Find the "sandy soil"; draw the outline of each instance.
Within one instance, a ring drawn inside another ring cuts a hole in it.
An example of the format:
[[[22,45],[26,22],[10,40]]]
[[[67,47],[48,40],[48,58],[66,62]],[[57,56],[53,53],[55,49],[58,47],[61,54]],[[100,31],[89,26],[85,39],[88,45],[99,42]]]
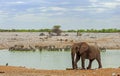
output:
[[[5,67],[7,66],[0,66],[0,76],[120,76],[120,68],[108,68],[93,70],[41,70],[29,69],[21,67],[17,67],[9,66]]]
[[[40,36],[40,32],[0,32],[0,49],[9,49],[7,48],[11,47],[15,45],[25,45],[23,46],[28,47],[30,45],[34,47],[35,45],[44,46],[55,45],[57,47],[62,48],[68,45],[72,45],[73,43],[83,41],[87,42],[91,44],[93,44],[98,43],[96,44],[100,47],[104,47],[108,49],[120,49],[120,33],[81,33],[81,36],[76,36],[76,33],[63,33],[62,36],[55,36],[49,37],[47,32],[46,34],[45,32],[45,36]],[[68,34],[68,36],[63,36],[64,34]]]

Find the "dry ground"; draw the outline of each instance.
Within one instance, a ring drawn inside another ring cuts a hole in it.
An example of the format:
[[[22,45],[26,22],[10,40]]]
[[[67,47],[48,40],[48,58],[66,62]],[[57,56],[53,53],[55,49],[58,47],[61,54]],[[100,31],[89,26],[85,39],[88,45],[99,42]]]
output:
[[[25,45],[23,46],[28,47],[30,45],[34,47],[35,45],[44,46],[55,45],[57,47],[62,48],[60,47],[65,47],[67,45],[71,45],[76,42],[80,42],[83,41],[93,44],[98,43],[96,44],[100,47],[104,47],[108,49],[120,49],[120,33],[81,33],[81,36],[77,36],[76,33],[68,33],[67,32],[68,36],[63,36],[65,35],[59,36],[55,36],[49,37],[47,32],[46,34],[45,32],[45,36],[40,36],[40,32],[0,32],[0,49],[8,49],[8,48],[13,46],[16,45]],[[66,34],[65,32],[64,34]]]
[[[21,67],[6,66],[0,66],[0,76],[120,76],[120,68],[108,68],[93,70],[41,70],[29,69]]]

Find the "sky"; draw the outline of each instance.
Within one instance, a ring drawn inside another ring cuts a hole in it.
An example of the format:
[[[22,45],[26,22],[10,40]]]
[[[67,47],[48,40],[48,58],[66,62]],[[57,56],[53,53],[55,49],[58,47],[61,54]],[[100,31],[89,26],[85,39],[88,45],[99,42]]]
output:
[[[95,29],[112,28],[116,28],[120,29],[120,0],[0,0],[0,29],[38,29],[51,28],[55,25],[61,25],[61,29],[67,30],[70,29]]]

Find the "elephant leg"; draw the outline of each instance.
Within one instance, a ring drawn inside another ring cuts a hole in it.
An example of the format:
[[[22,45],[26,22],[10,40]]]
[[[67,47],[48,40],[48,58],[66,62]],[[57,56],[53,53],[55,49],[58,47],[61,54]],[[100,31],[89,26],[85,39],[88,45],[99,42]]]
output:
[[[82,57],[81,59],[82,61],[82,69],[85,69],[85,58]]]
[[[71,53],[72,63],[72,68],[75,69],[74,62],[75,53],[73,52]]]
[[[76,56],[75,63],[75,68],[78,68],[77,63],[80,59],[80,55],[77,54]]]
[[[99,68],[102,68],[101,59],[102,58],[98,58],[96,59],[99,65],[98,69]]]
[[[91,69],[92,62],[94,59],[90,60],[89,59],[89,64],[87,68],[87,69]]]

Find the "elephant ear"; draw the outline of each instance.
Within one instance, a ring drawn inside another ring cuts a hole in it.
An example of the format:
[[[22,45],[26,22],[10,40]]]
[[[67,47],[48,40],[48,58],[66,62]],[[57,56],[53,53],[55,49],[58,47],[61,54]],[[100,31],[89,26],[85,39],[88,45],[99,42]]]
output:
[[[79,51],[80,53],[81,54],[85,52],[89,49],[89,45],[87,43],[83,42],[84,43],[81,43]]]
[[[73,51],[74,49],[76,53],[77,52],[79,51],[79,45],[76,43],[75,42],[72,48]]]

